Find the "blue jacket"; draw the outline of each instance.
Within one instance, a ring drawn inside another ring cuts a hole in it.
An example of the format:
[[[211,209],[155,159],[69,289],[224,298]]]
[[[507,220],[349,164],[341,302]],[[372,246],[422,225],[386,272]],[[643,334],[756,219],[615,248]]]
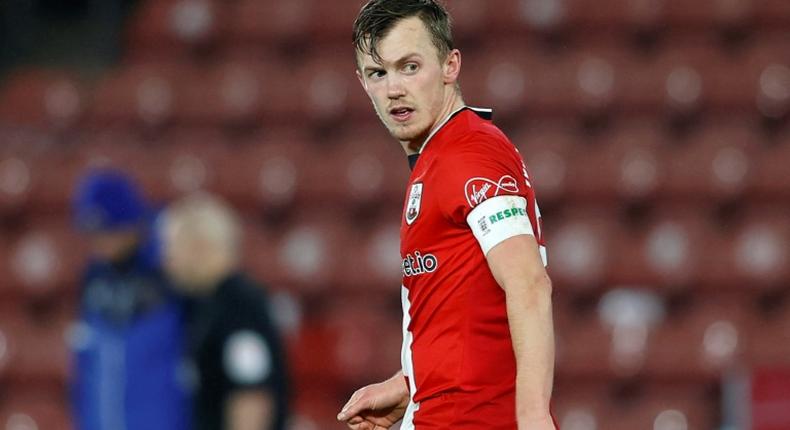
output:
[[[190,409],[184,360],[185,344],[183,336],[182,304],[168,288],[159,268],[156,244],[149,243],[144,245],[124,263],[113,265],[103,262],[93,261],[87,269],[81,294],[79,320],[72,337],[73,363],[72,399],[76,430],[189,430]]]

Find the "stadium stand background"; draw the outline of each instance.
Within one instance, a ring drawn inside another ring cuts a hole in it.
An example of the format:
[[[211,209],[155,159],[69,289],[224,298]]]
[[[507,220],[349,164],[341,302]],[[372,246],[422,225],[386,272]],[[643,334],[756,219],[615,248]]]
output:
[[[520,148],[534,177],[547,235],[551,274],[554,279],[558,346],[555,409],[564,430],[631,430],[740,429],[775,430],[790,428],[790,127],[790,1],[778,0],[448,0],[463,61],[462,86],[468,104],[495,107],[495,119]],[[69,429],[66,391],[68,326],[74,310],[76,278],[86,251],[71,231],[67,203],[77,177],[91,165],[115,165],[130,171],[161,204],[192,189],[215,190],[246,215],[248,268],[273,287],[278,317],[287,334],[296,384],[294,430],[338,429],[333,416],[356,387],[386,377],[399,366],[400,335],[398,230],[407,166],[399,147],[386,136],[354,75],[349,29],[361,2],[354,0],[149,0],[113,3],[116,7],[91,16],[99,2],[77,1],[89,18],[53,31],[15,46],[8,41],[30,29],[6,5],[3,30],[4,70],[0,93],[0,428],[8,430]],[[40,53],[24,57],[21,45]]]

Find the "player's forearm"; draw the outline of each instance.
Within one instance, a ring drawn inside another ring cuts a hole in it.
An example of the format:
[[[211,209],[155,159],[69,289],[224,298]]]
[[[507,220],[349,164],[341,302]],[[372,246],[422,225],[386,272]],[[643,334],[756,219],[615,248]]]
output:
[[[549,416],[549,407],[553,383],[554,361],[554,336],[551,299],[551,283],[548,277],[544,275],[531,280],[513,280],[506,286],[508,318],[517,366],[516,392],[517,412],[520,422],[545,419]]]

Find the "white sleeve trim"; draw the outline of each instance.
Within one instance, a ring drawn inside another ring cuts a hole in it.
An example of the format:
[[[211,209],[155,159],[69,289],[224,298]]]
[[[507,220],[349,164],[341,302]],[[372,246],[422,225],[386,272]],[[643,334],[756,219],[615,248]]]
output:
[[[495,246],[505,240],[518,235],[526,234],[535,236],[528,213],[526,198],[519,196],[505,195],[490,198],[484,201],[473,209],[467,217],[467,222],[480,245],[485,256]]]

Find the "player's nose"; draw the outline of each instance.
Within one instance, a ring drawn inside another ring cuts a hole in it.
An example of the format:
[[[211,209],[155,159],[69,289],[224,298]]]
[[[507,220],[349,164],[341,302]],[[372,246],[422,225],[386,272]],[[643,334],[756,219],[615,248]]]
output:
[[[395,77],[388,77],[387,82],[387,94],[390,99],[397,99],[405,96],[405,88],[402,82],[399,78]]]

